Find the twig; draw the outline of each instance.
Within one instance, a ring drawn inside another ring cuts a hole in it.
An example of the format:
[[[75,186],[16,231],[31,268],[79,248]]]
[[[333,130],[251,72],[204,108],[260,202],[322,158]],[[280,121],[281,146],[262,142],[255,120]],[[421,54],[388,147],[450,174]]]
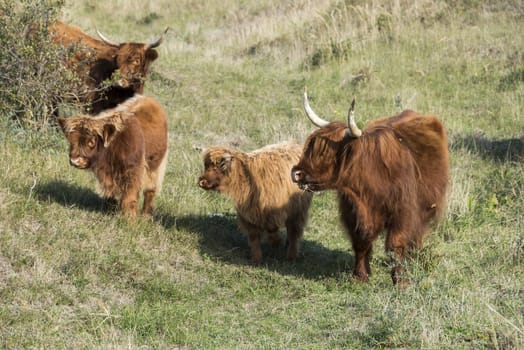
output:
[[[524,335],[524,331],[523,331],[515,325],[509,320],[501,314],[493,307],[490,304],[486,303],[484,304],[493,312],[497,315],[503,320],[511,326],[519,333]]]

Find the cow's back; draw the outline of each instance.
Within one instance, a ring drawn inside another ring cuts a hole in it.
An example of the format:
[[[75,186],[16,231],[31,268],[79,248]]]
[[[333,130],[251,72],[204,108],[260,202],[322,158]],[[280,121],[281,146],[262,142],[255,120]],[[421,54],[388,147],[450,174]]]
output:
[[[146,160],[150,169],[157,169],[163,159],[167,149],[167,119],[165,111],[155,99],[144,96],[137,96],[137,103],[130,108],[140,123],[144,137],[146,155]]]
[[[449,165],[448,144],[446,131],[442,123],[437,117],[430,115],[421,115],[413,111],[406,110],[399,115],[387,120],[387,124],[393,128],[398,135],[399,141],[408,147],[418,167],[420,186],[419,190],[424,196],[424,201],[423,206],[432,208],[437,213],[443,210],[446,191],[448,183]]]
[[[57,44],[65,46],[78,45],[95,49],[101,50],[107,47],[104,43],[99,40],[95,39],[88,35],[83,32],[79,27],[66,24],[58,20],[49,25],[49,31],[51,35],[52,40]]]
[[[114,69],[108,68],[108,63],[112,61],[116,48],[108,45],[86,34],[78,27],[66,24],[58,20],[49,25],[49,31],[52,41],[56,44],[61,46],[74,48],[74,55],[66,58],[64,63],[71,69],[73,69],[89,88],[91,90],[93,89],[104,80],[110,77]],[[107,103],[104,98],[97,101],[97,105],[92,112],[97,113],[105,109],[114,107],[116,104],[108,104],[107,106],[101,107],[104,102]],[[89,91],[88,95],[81,97],[88,100],[97,100],[97,95],[94,91]]]
[[[302,146],[295,143],[287,143],[268,146],[247,154],[249,163],[249,169],[254,176],[252,177],[254,185],[257,190],[258,200],[262,207],[278,208],[282,209],[287,207],[296,205],[296,203],[290,203],[290,201],[300,201],[300,197],[304,194],[292,180],[290,175],[291,167],[299,161],[302,150]]]

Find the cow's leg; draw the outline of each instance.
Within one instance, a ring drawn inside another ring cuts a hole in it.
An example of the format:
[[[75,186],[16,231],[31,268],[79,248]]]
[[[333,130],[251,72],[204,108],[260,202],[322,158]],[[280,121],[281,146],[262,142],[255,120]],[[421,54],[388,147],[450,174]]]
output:
[[[278,228],[277,230],[271,231],[267,233],[268,240],[272,248],[277,248],[280,246],[281,242],[281,238],[278,233]]]
[[[142,210],[142,215],[151,216],[153,215],[153,202],[156,192],[155,190],[147,190],[143,191],[144,199]]]
[[[299,250],[299,243],[301,238],[303,234],[303,223],[296,220],[291,219],[286,223],[287,235],[287,239],[286,243],[287,249],[286,256],[288,260],[293,261],[297,259]]]
[[[353,276],[357,281],[367,282],[371,273],[370,262],[372,251],[372,245],[377,236],[380,231],[380,227],[373,226],[373,220],[371,215],[363,204],[355,203],[344,196],[339,196],[339,207],[341,214],[341,220],[350,238],[355,256],[355,263],[353,271]]]
[[[389,230],[386,239],[386,251],[391,258],[393,267],[392,266],[391,274],[392,280],[394,284],[405,284],[409,281],[402,275],[405,275],[404,261],[409,247],[412,243],[410,237],[406,232],[407,231],[400,228],[396,227]]]
[[[349,232],[349,234],[355,255],[355,263],[353,271],[353,275],[356,280],[363,282],[367,282],[371,274],[370,263],[371,256],[372,250],[372,243],[374,242],[364,235],[358,230],[353,230]]]
[[[124,196],[122,199],[121,206],[122,213],[126,216],[131,217],[136,217],[138,210],[138,191],[128,191]]]
[[[137,173],[135,177],[131,177],[130,181],[125,182],[121,187],[127,189],[123,194],[121,202],[121,208],[122,212],[125,216],[132,217],[136,217],[138,210],[138,201],[139,197],[140,185],[139,179],[141,178],[141,174]]]
[[[144,215],[153,216],[153,201],[156,194],[158,192],[161,190],[162,184],[166,169],[167,159],[167,151],[166,151],[159,166],[154,170],[147,170],[145,180],[144,178],[143,186],[144,204],[143,202],[142,214]]]
[[[273,254],[278,254],[278,251],[277,251],[281,244],[282,240],[282,239],[279,234],[278,229],[279,228],[275,228],[274,230],[267,231],[267,240],[273,250]]]
[[[244,219],[240,215],[236,218],[238,219],[238,223],[240,230],[246,234],[248,239],[248,243],[250,247],[251,251],[251,258],[253,265],[261,265],[262,261],[261,238],[264,232],[263,230],[258,227],[253,225]]]
[[[428,232],[431,219],[434,215],[430,216],[428,215],[421,218],[418,222],[416,221],[412,225],[413,227],[417,226],[417,228],[411,228],[411,234],[409,237],[409,244],[407,254],[411,251],[419,249],[422,247],[423,239],[426,233]]]
[[[250,232],[248,235],[248,241],[251,251],[251,259],[253,264],[256,265],[261,265],[262,263],[261,237],[261,234],[258,232]]]

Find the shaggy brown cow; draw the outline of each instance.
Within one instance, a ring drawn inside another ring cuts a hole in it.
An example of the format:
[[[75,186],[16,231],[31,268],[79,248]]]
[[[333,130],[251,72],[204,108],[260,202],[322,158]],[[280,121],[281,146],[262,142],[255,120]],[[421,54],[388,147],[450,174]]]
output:
[[[124,214],[131,216],[137,216],[139,193],[142,189],[144,196],[142,214],[152,215],[154,195],[160,190],[167,162],[167,127],[166,114],[160,105],[152,98],[137,95],[113,109],[104,112],[96,116],[80,115],[68,118],[59,118],[58,122],[70,144],[70,164],[80,169],[91,169],[99,181],[102,194],[106,199],[120,203],[121,209]]]
[[[312,194],[299,190],[289,177],[289,173],[293,164],[298,161],[302,148],[299,144],[292,143],[267,146],[258,150],[248,153],[217,146],[208,149],[203,153],[204,170],[198,182],[199,186],[206,190],[213,190],[226,195],[233,199],[237,212],[237,219],[240,230],[247,235],[253,263],[257,265],[262,263],[261,240],[266,232],[267,238],[274,247],[280,245],[279,228],[286,227],[287,231],[287,259],[292,260],[297,259],[299,240],[302,236],[308,217],[308,211],[311,201]]]
[[[98,113],[105,109],[112,108],[131,97],[136,93],[143,94],[144,83],[150,64],[159,56],[154,48],[160,45],[163,39],[162,35],[153,42],[148,44],[140,43],[114,43],[107,39],[97,30],[101,40],[95,39],[81,31],[79,27],[68,25],[60,21],[56,21],[49,26],[49,30],[52,40],[59,45],[73,48],[75,54],[65,63],[77,73],[83,82],[85,91],[74,92],[82,101],[89,104],[90,113]],[[107,87],[103,86],[104,81],[118,76],[117,84]],[[113,76],[114,72],[118,75]]]
[[[367,281],[370,274],[370,260],[373,242],[381,231],[387,230],[386,250],[397,261],[392,270],[393,283],[401,282],[402,263],[410,248],[419,247],[431,221],[441,213],[445,206],[445,198],[448,182],[448,153],[446,132],[442,123],[435,116],[423,116],[413,111],[407,110],[396,116],[377,120],[369,124],[362,132],[356,125],[353,115],[354,101],[350,110],[348,124],[336,121],[330,123],[317,116],[309,106],[307,95],[304,92],[304,105],[307,115],[319,128],[308,137],[300,160],[291,173],[292,179],[303,189],[313,191],[333,189],[338,192],[341,219],[351,239],[356,261],[353,274],[357,280]]]

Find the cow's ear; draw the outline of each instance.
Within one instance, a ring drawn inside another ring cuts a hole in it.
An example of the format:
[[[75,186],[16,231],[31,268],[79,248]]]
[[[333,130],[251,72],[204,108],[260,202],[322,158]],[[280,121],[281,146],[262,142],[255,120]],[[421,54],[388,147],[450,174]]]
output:
[[[117,133],[116,127],[114,125],[110,124],[105,124],[103,128],[102,137],[104,145],[106,149],[111,143],[114,139]]]
[[[61,117],[60,116],[57,120],[58,124],[60,127],[63,133],[66,133],[66,119]]]
[[[146,58],[150,63],[158,58],[158,54],[156,50],[152,49],[148,49],[146,52]]]
[[[350,128],[345,128],[343,138],[351,139],[355,139],[359,137],[359,136],[354,135]]]
[[[223,154],[219,165],[222,171],[226,173],[228,172],[231,167],[231,165],[232,155],[229,153],[227,152]]]

